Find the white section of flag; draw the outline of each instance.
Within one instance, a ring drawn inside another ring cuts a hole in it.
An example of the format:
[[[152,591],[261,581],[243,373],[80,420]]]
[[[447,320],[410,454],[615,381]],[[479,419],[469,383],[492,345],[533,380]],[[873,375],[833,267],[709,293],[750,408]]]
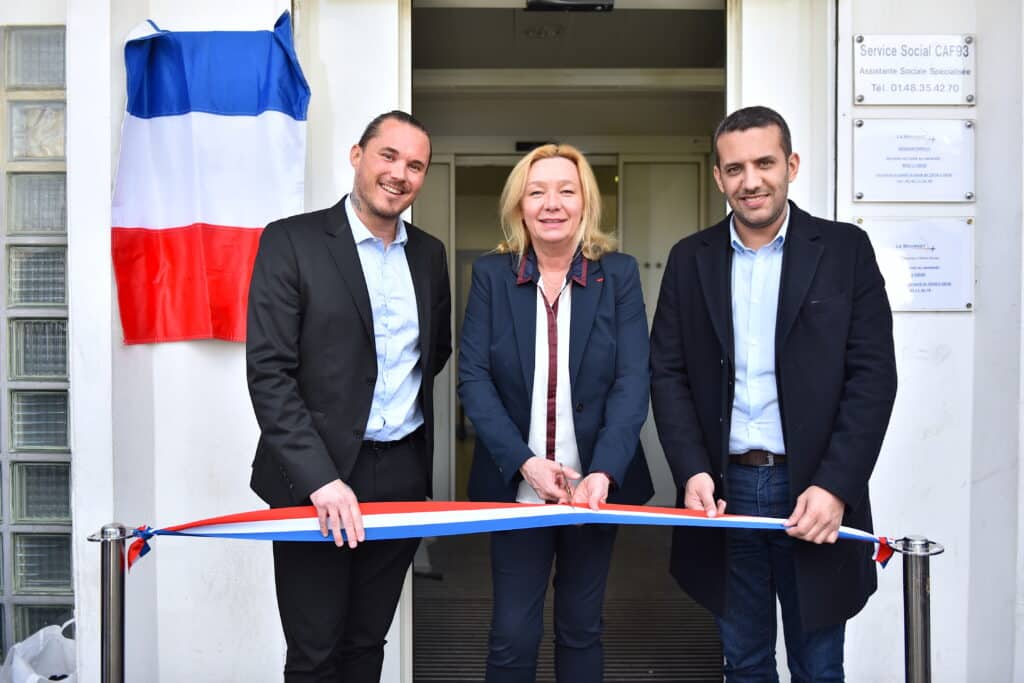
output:
[[[269,111],[256,116],[222,116],[196,112],[175,116],[145,119],[126,114],[122,132],[121,152],[112,209],[112,222],[114,227],[174,228],[199,223],[237,227],[261,228],[271,221],[301,211],[304,204],[304,182],[306,123],[279,112]]]

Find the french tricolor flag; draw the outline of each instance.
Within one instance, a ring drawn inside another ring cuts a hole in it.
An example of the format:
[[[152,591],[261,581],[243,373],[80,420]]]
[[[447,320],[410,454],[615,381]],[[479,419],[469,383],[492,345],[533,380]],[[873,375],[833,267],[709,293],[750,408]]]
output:
[[[262,227],[273,220],[304,210],[304,178],[307,111],[310,93],[293,48],[290,16],[286,11],[270,31],[164,31],[151,22],[126,41],[127,103],[112,208],[112,252],[125,344],[216,338],[244,342],[248,285]]]

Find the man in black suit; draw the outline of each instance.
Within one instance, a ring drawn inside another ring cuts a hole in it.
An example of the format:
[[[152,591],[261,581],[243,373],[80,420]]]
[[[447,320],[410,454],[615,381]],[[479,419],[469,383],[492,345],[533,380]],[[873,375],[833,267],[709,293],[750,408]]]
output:
[[[734,211],[721,223],[678,242],[670,253],[652,330],[652,399],[659,435],[679,491],[677,505],[714,515],[728,512],[787,518],[788,533],[678,529],[673,537],[672,572],[684,589],[717,616],[729,681],[775,680],[776,594],[781,604],[789,667],[793,680],[842,680],[845,621],[861,609],[877,583],[868,545],[836,540],[840,523],[871,531],[868,483],[888,424],[896,392],[892,318],[881,275],[866,233],[854,226],[812,217],[787,200],[789,183],[796,178],[800,158],[792,151],[788,126],[779,114],[765,107],[749,107],[729,115],[716,130],[714,178]]]
[[[433,439],[433,380],[450,355],[450,291],[446,254],[442,243],[399,217],[420,191],[430,160],[430,140],[422,124],[404,112],[393,111],[374,118],[349,154],[354,171],[353,191],[332,208],[279,220],[264,229],[254,267],[248,303],[247,369],[250,393],[261,434],[252,470],[251,488],[272,507],[315,505],[324,538],[331,532],[334,543],[274,542],[274,559],[277,599],[287,646],[285,681],[379,681],[384,643],[418,540],[366,542],[358,502],[420,500],[430,495]]]

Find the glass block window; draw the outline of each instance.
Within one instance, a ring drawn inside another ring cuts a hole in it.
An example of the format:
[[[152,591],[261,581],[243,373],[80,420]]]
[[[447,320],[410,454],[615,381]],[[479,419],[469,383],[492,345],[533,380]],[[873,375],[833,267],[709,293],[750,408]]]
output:
[[[45,463],[24,462],[12,464],[12,491],[13,515],[15,523],[48,522],[60,522],[71,523],[70,495],[70,465],[66,463]]]
[[[66,247],[24,247],[10,247],[9,252],[8,301],[11,306],[37,306],[62,305],[66,303]]]
[[[10,642],[17,642],[26,638],[45,626],[53,624],[61,625],[71,619],[73,610],[72,606],[68,604],[47,604],[41,605],[19,604],[14,606],[14,637]]]
[[[11,90],[22,89],[64,88],[65,74],[65,33],[62,27],[33,28],[9,29],[6,53],[7,72],[6,77],[7,88]]]
[[[54,592],[69,593],[72,588],[71,561],[71,537],[67,534],[23,534],[15,533],[14,538],[14,589],[15,593]]]
[[[18,173],[8,175],[7,206],[7,228],[10,233],[40,234],[59,234],[65,232],[66,220],[66,176],[62,173]]]
[[[10,158],[14,160],[39,159],[62,159],[65,154],[65,104],[56,102],[27,102],[19,101],[11,104],[9,114],[11,143],[9,150]]]
[[[11,362],[10,377],[14,379],[61,379],[67,377],[67,321],[62,319],[17,319],[10,321],[10,358]]]
[[[60,391],[22,391],[11,391],[11,445],[13,450],[52,449],[59,450],[68,448],[68,393]]]
[[[73,585],[70,488],[72,471],[69,437],[69,332],[67,318],[67,233],[65,29],[51,26],[0,27],[0,98],[0,195],[0,287],[4,288],[0,300],[0,414],[0,651],[47,625],[64,623],[72,615]]]

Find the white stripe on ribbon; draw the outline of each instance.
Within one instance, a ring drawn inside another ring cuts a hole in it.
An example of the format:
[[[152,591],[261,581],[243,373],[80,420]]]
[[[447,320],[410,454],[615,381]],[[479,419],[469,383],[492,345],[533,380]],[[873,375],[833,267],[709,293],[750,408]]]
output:
[[[607,518],[607,523],[622,524],[658,524],[742,528],[781,529],[785,528],[786,519],[740,515],[724,515],[716,518],[690,517],[652,507],[634,510],[612,509],[592,510],[588,508],[557,505],[512,504],[508,507],[484,509],[447,510],[443,509],[410,513],[372,513],[363,515],[363,525],[366,530],[408,528],[411,536],[415,536],[415,529],[427,526],[452,526],[474,522],[483,524],[505,520],[535,520],[586,516],[588,523],[602,523],[600,518]],[[268,535],[320,529],[316,516],[298,518],[232,522],[188,527],[180,532],[200,536],[247,535]],[[873,542],[877,541],[877,537],[861,530],[842,526],[839,530],[846,536]],[[567,518],[566,524],[575,523]]]
[[[776,532],[785,530],[785,519],[727,514],[712,518],[668,508],[622,505],[614,505],[595,510],[567,505],[499,504],[482,504],[451,502],[423,502],[419,503],[372,503],[364,506],[362,518],[368,541],[379,539],[413,538],[590,523],[659,525],[757,529]],[[129,566],[148,551],[148,539],[157,535],[194,536],[283,541],[331,541],[320,533],[315,508],[286,508],[224,516],[161,529],[139,528],[128,554]],[[889,540],[857,529],[843,526],[839,531],[840,537],[874,544],[875,559],[884,566],[893,553]]]

